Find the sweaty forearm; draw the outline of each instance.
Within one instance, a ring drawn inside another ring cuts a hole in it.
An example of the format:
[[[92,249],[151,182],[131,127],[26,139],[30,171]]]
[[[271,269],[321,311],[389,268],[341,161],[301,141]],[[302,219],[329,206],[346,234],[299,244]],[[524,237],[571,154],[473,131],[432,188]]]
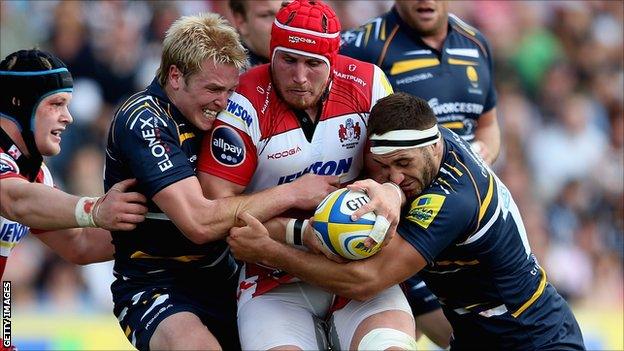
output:
[[[286,242],[285,236],[287,223],[291,219],[282,217],[281,217],[271,219],[263,224],[267,229],[271,238],[279,242],[284,243]]]
[[[43,184],[31,183],[24,181],[12,181],[8,179],[2,182],[3,189],[2,196],[1,215],[6,218],[15,221],[33,228],[51,230],[76,227],[78,226],[75,216],[75,207],[79,197],[68,194],[62,191]]]
[[[291,190],[290,192],[289,183],[264,190],[263,191],[242,197],[240,205],[237,209],[236,214],[237,215],[243,212],[248,212],[260,221],[264,222],[274,217],[295,206],[296,200],[295,195]],[[241,225],[243,223],[237,223]]]
[[[35,236],[43,242],[64,259],[72,263],[81,265],[112,260],[114,252],[114,246],[112,245],[110,232],[106,230],[97,228],[74,228],[61,230],[45,232]]]
[[[323,288],[341,296],[361,300],[366,298],[363,294],[361,282],[365,281],[370,278],[367,276],[366,271],[361,269],[359,262],[352,261],[343,264],[334,262],[321,255],[314,254],[297,249],[277,242],[266,254],[262,263],[274,267],[281,269],[311,284]]]
[[[212,200],[202,199],[198,201],[191,201],[180,203],[177,207],[179,214],[190,216],[188,220],[177,218],[176,224],[190,240],[200,244],[225,238],[231,228],[246,225],[239,217],[241,213],[248,212],[262,221],[266,221],[290,208],[292,204],[291,197],[286,194],[278,195],[274,188],[255,194],[234,196]],[[276,221],[273,228],[276,230],[277,240],[284,237],[284,226],[281,221]],[[166,208],[160,207],[166,212]],[[191,206],[192,202],[196,205]]]

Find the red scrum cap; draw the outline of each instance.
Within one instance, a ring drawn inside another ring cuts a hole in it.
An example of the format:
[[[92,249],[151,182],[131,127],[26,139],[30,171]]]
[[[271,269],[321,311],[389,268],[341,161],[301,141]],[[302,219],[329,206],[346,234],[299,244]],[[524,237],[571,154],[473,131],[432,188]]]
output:
[[[331,69],[339,50],[341,25],[333,9],[321,1],[311,0],[295,0],[282,7],[276,15],[272,28],[270,45],[271,61],[277,49],[293,53],[314,57],[324,61]]]

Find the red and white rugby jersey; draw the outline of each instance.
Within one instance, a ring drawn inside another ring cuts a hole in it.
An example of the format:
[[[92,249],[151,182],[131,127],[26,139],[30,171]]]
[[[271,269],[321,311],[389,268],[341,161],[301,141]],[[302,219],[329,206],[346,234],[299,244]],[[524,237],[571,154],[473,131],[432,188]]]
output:
[[[2,276],[6,265],[6,261],[11,251],[17,244],[28,232],[30,228],[17,222],[5,218],[0,215],[0,276]],[[28,175],[25,170],[20,170],[17,159],[22,156],[21,152],[14,144],[5,151],[1,146],[0,149],[0,179],[13,178],[20,178],[28,180]],[[51,186],[54,186],[52,175],[47,167],[42,163],[35,179],[35,183],[40,183]]]
[[[255,67],[241,76],[239,89],[229,99],[227,108],[219,114],[210,136],[204,139],[198,167],[199,171],[206,172],[246,187],[246,192],[254,192],[292,181],[308,172],[324,175],[340,175],[345,183],[353,180],[359,175],[363,162],[362,156],[366,138],[366,131],[369,112],[377,100],[392,93],[392,89],[384,74],[377,66],[338,55],[331,85],[312,138],[308,140],[295,113],[278,97],[272,84],[268,64]]]
[[[392,93],[392,89],[381,69],[374,65],[339,55],[335,64],[332,82],[319,119],[310,140],[301,126],[307,116],[298,116],[277,95],[271,81],[269,64],[255,67],[241,76],[239,88],[231,97],[225,110],[219,114],[209,138],[204,138],[197,170],[246,186],[245,192],[255,192],[284,183],[291,182],[308,172],[324,175],[339,175],[343,183],[351,182],[358,177],[363,165],[363,152],[366,141],[368,117],[371,109],[378,100]],[[293,277],[281,271],[256,265],[246,265],[244,272],[245,279],[240,284],[240,301],[259,295],[283,283],[293,282]]]

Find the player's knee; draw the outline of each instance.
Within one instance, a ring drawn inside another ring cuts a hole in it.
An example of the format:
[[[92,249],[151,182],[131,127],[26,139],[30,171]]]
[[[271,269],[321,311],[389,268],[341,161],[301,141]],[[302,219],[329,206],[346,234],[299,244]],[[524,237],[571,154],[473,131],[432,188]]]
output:
[[[214,336],[195,314],[187,312],[177,313],[166,318],[159,324],[149,342],[150,349],[155,350],[169,349],[184,350],[197,350],[202,349],[221,350],[221,346]]]
[[[416,350],[416,341],[411,335],[395,329],[387,328],[378,328],[370,331],[362,338],[358,346],[357,350]]]

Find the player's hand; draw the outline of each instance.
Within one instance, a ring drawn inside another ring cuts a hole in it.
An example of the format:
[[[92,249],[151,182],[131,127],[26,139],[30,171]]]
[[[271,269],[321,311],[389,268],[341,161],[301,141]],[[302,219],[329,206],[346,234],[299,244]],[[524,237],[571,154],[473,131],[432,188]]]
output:
[[[371,233],[364,243],[367,248],[371,248],[380,241],[383,241],[382,247],[388,244],[393,237],[400,219],[401,207],[405,197],[399,187],[388,183],[380,184],[371,179],[363,179],[347,186],[350,190],[357,190],[365,192],[369,196],[370,201],[362,206],[353,213],[351,217],[354,221],[369,212],[374,212],[377,216],[375,224]]]
[[[340,183],[338,176],[325,176],[308,173],[289,184],[291,191],[296,197],[295,207],[306,210],[315,209],[320,202],[331,192],[337,190]]]
[[[270,237],[268,231],[260,221],[246,211],[239,215],[239,219],[247,225],[243,227],[235,227],[231,229],[226,239],[235,258],[251,263],[257,263],[264,260],[264,255],[269,252],[269,246],[275,243]]]
[[[94,207],[93,212],[93,218],[95,223],[98,227],[112,231],[126,231],[133,230],[137,224],[143,221],[148,210],[145,204],[147,200],[144,195],[137,192],[127,192],[127,190],[137,184],[136,179],[127,179],[113,185],[105,195],[99,198]]]
[[[311,217],[307,227],[303,234],[303,241],[304,245],[308,248],[311,253],[318,254],[323,254],[329,259],[335,262],[340,263],[344,263],[349,261],[336,255],[322,245],[322,243],[314,232],[313,223],[315,218]]]

